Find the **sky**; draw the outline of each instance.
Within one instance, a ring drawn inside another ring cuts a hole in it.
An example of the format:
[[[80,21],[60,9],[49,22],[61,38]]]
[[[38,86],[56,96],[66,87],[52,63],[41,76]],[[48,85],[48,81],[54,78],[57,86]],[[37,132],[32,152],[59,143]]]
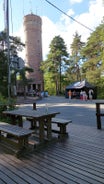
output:
[[[73,40],[76,30],[80,36],[81,34],[81,41],[82,41],[86,42],[91,33],[92,33],[101,22],[103,18],[104,14],[104,0],[47,0],[50,2],[61,10],[61,11],[58,10],[50,4],[45,0],[8,0],[9,2],[9,29],[10,35],[17,36],[19,36],[24,43],[23,19],[23,17],[28,14],[32,13],[41,17],[42,19],[42,44],[43,60],[45,60],[49,51],[49,46],[51,42],[54,37],[60,35],[64,40],[67,47],[67,50],[70,55],[71,51],[70,46]],[[3,4],[4,0],[0,0],[0,32],[4,30],[5,25],[4,16]],[[70,18],[70,16],[82,24],[88,27],[90,29],[88,29],[74,21]],[[20,55],[23,59],[25,58],[25,54],[23,51]],[[65,11],[65,14],[61,13]],[[67,14],[68,16],[64,15]]]

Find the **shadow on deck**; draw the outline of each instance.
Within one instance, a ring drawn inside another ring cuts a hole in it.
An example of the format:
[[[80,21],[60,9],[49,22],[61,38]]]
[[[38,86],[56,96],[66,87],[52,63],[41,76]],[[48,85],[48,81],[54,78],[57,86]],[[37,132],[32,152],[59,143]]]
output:
[[[96,127],[85,126],[81,125],[75,125],[72,124],[68,125],[69,133],[69,137],[65,139],[48,144],[45,147],[26,155],[19,159],[12,155],[13,154],[8,154],[4,151],[2,146],[0,146],[0,184],[17,184],[15,183],[22,184],[40,184],[38,183],[48,184],[52,183],[57,184],[73,184],[77,183],[82,184],[97,184],[104,183],[104,129],[98,131]]]

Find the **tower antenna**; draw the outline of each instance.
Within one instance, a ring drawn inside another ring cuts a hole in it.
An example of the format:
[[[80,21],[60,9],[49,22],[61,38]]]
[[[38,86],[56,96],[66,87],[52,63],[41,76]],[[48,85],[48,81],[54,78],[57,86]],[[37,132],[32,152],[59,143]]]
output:
[[[33,13],[32,10],[32,1],[31,0],[29,1],[30,5],[30,9],[31,15]]]

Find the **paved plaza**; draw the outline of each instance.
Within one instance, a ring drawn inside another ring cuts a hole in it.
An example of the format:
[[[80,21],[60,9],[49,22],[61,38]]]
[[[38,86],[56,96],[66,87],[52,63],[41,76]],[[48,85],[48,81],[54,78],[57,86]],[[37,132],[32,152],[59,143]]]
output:
[[[78,99],[73,99],[69,101],[69,99],[64,97],[51,96],[47,97],[46,97],[41,100],[36,100],[36,104],[37,108],[44,108],[44,110],[47,103],[48,109],[51,109],[59,112],[61,113],[56,116],[59,117],[66,119],[71,119],[73,124],[81,125],[92,126],[96,126],[96,108],[95,104],[98,100],[94,100],[90,101],[89,100],[85,101]],[[35,100],[35,98],[30,99],[29,101],[28,99],[28,104],[23,104],[19,105],[19,107],[32,108],[32,104]],[[104,108],[102,105],[102,109]],[[100,101],[104,101],[102,100],[100,100]]]

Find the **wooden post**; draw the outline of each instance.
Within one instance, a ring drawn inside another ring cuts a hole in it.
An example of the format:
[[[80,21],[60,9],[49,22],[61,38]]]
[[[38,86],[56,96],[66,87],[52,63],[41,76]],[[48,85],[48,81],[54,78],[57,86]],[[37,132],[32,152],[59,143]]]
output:
[[[33,110],[36,110],[36,103],[34,101],[33,106]]]
[[[101,129],[101,122],[100,109],[100,104],[98,103],[96,103],[96,111],[97,123],[97,128],[100,129]]]

